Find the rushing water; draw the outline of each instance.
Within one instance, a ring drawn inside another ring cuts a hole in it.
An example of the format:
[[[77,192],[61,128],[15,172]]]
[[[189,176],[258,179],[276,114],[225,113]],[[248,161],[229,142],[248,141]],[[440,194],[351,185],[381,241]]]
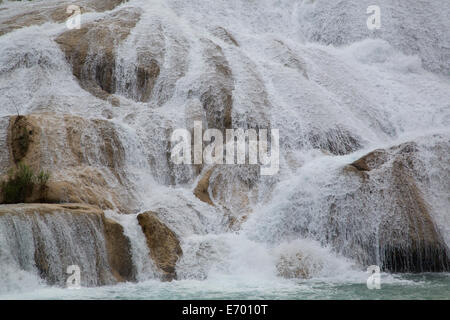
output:
[[[207,281],[187,280],[165,283],[158,281],[146,281],[135,284],[125,284],[93,288],[72,289],[50,288],[44,288],[18,293],[14,293],[0,296],[1,299],[133,299],[184,299],[188,300],[205,299],[230,299],[234,300],[257,299],[269,299],[273,300],[282,299],[407,299],[448,299],[450,283],[450,274],[431,274],[392,276],[382,274],[381,290],[369,290],[365,283],[348,281],[327,282],[320,280],[311,281],[291,280],[280,280],[271,282],[240,280],[232,278],[212,279]]]
[[[73,290],[49,286],[38,276],[32,261],[34,246],[31,234],[36,228],[30,219],[0,216],[0,299],[55,299],[449,299],[450,277],[448,273],[402,274],[381,274],[381,290],[369,290],[366,285],[368,264],[380,264],[378,229],[395,199],[389,195],[348,200],[347,194],[357,189],[358,183],[341,175],[342,168],[374,149],[390,147],[415,140],[424,183],[420,187],[434,221],[446,245],[450,245],[450,167],[449,163],[450,111],[450,37],[448,20],[450,4],[444,1],[378,1],[382,9],[382,30],[372,32],[367,29],[365,11],[371,1],[327,1],[131,0],[109,12],[82,14],[82,24],[95,23],[119,11],[139,12],[140,17],[125,39],[115,46],[117,83],[114,94],[120,106],[96,97],[80,86],[55,39],[67,30],[64,23],[48,23],[23,28],[0,36],[0,145],[4,150],[9,116],[16,114],[41,114],[42,163],[53,172],[72,166],[62,115],[78,116],[87,121],[103,120],[102,124],[85,125],[81,144],[84,164],[97,169],[122,200],[130,194],[129,215],[121,215],[115,210],[108,211],[107,216],[123,225],[125,234],[130,240],[138,282]],[[225,91],[232,95],[232,127],[280,129],[280,173],[272,177],[256,177],[249,168],[223,168],[222,177],[213,175],[220,187],[218,198],[223,206],[211,206],[194,197],[193,191],[199,179],[192,167],[174,167],[167,159],[169,133],[176,128],[192,128],[192,120],[202,120],[209,127],[222,124],[227,102]],[[58,260],[58,248],[67,246],[73,263],[87,264],[87,284],[96,285],[90,251],[99,249],[104,260],[103,239],[86,237],[66,218],[38,220],[59,283],[64,283],[66,262]],[[183,254],[177,264],[178,281],[162,282],[158,280],[135,214],[147,210],[157,211],[160,217],[180,238]],[[148,55],[160,65],[159,75],[149,96],[140,91],[136,73],[138,63]],[[309,279],[283,279],[277,272],[277,264],[281,257],[294,257],[301,254]],[[59,2],[42,0],[29,3],[3,2],[0,20],[27,10],[39,9],[44,1],[50,8]],[[105,131],[114,133],[120,154],[107,169],[101,142]],[[244,208],[235,203],[237,181],[243,177],[255,185]],[[329,208],[336,199],[343,199],[342,211],[331,224],[337,234],[346,234],[331,244]],[[230,231],[228,216],[248,217],[242,225]],[[9,153],[1,152],[0,173],[7,171]],[[388,188],[388,180],[378,180],[374,188]],[[99,57],[93,56],[89,62],[95,66]],[[99,226],[91,226],[97,235]],[[59,175],[74,173],[68,170]]]

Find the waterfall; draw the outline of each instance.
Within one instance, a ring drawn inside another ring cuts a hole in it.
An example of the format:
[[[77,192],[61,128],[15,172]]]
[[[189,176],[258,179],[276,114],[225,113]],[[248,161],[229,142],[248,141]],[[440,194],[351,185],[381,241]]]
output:
[[[65,286],[67,277],[67,267],[73,265],[79,265],[83,275],[81,285],[90,286],[115,283],[107,260],[105,242],[103,234],[103,226],[98,216],[94,215],[72,215],[62,210],[53,214],[45,214],[31,208],[32,212],[24,212],[28,209],[9,207],[5,209],[11,213],[0,214],[1,245],[0,265],[7,270],[13,268],[27,274],[23,277],[25,282],[34,275],[44,277],[49,284]],[[20,280],[14,278],[4,280],[7,285],[13,283],[20,287]]]
[[[28,4],[3,0],[0,16],[0,80],[0,178],[6,178],[9,168],[22,160],[36,170],[45,169],[51,172],[46,203],[79,203],[94,206],[97,213],[75,214],[62,208],[40,210],[37,204],[0,206],[0,294],[47,285],[65,286],[66,268],[74,263],[82,268],[82,285],[90,287],[129,281],[146,282],[160,279],[157,263],[153,260],[137,215],[151,210],[176,235],[183,253],[176,263],[177,280],[240,279],[279,281],[283,278],[326,279],[359,279],[369,265],[380,265],[388,272],[449,271],[450,203],[450,84],[448,80],[450,37],[447,29],[450,6],[438,0],[408,4],[393,4],[387,0],[378,1],[383,9],[382,29],[373,32],[367,29],[365,11],[371,1],[326,2],[322,1],[132,0],[102,8],[102,0],[88,1],[81,17],[81,29],[69,30],[57,12],[66,2],[35,0]],[[199,165],[176,165],[170,160],[172,131],[180,128],[192,131],[194,121],[201,121],[205,129],[280,129],[280,172],[273,176],[259,176],[259,166]],[[31,129],[30,145],[21,159],[15,159],[11,147],[13,120],[17,113],[24,116]],[[111,260],[113,250],[119,250],[130,260],[122,264]],[[115,243],[107,235],[108,227],[121,238]],[[37,7],[43,12],[30,21],[20,16],[34,15]],[[370,164],[361,169],[355,162],[361,159]],[[433,14],[433,26],[423,23]],[[9,17],[18,17],[14,28]]]

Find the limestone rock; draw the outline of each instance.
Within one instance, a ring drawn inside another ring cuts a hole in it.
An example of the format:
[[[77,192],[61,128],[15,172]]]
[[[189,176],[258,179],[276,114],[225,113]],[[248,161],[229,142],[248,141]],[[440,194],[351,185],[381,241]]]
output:
[[[123,227],[116,222],[106,218],[103,212],[96,207],[83,204],[17,204],[0,206],[0,223],[10,227],[2,232],[12,233],[10,240],[13,244],[16,236],[23,238],[18,243],[19,247],[28,238],[27,247],[35,248],[29,261],[22,261],[24,269],[31,264],[35,266],[40,276],[50,284],[64,285],[68,275],[64,272],[69,265],[77,265],[81,268],[82,285],[105,285],[119,282],[135,280],[135,269],[132,262],[130,242],[123,232]],[[23,231],[19,234],[13,232],[9,228],[18,228]],[[24,234],[25,230],[29,230],[28,234]],[[14,250],[14,246],[6,250]],[[25,260],[27,256],[22,255]]]
[[[123,227],[118,223],[105,217],[103,220],[105,231],[105,240],[109,263],[113,274],[116,279],[121,282],[126,281],[135,281],[135,268],[132,261],[131,252],[131,247],[129,239],[124,234]]]
[[[220,208],[224,210],[226,220],[228,220],[228,227],[232,230],[238,230],[240,226],[248,217],[252,210],[251,204],[257,201],[259,194],[258,185],[260,177],[259,172],[259,166],[255,165],[238,165],[234,166],[224,165],[216,165],[213,167],[205,170],[205,172],[198,182],[197,186],[194,190],[194,195],[202,201],[209,204]],[[269,178],[267,181],[267,192],[275,182]],[[265,200],[270,199],[267,196]]]
[[[207,123],[209,128],[214,128],[222,130],[232,127],[232,93],[234,86],[231,69],[225,57],[221,47],[205,39],[204,42],[205,46],[204,53],[206,57],[208,57],[207,61],[209,73],[205,75],[203,92],[201,93],[200,100],[206,115]]]
[[[194,195],[199,199],[202,201],[211,205],[214,205],[209,195],[209,190],[208,192],[209,186],[209,180],[213,171],[214,168],[211,168],[202,176],[194,190]]]
[[[216,26],[211,30],[212,34],[225,42],[231,45],[235,45],[233,46],[239,47],[239,45],[237,41],[228,30],[220,26]]]
[[[361,171],[369,171],[373,169],[377,168],[385,162],[387,156],[385,151],[381,149],[378,149],[373,151],[352,163],[351,165],[357,169]]]
[[[176,272],[175,267],[178,260],[182,253],[180,243],[175,233],[159,220],[156,213],[150,211],[142,213],[137,216],[138,221],[146,237],[148,246],[150,250],[150,255],[152,259],[163,274],[163,279],[168,281],[176,279]]]
[[[228,226],[233,230],[237,230],[240,226],[247,218],[252,211],[251,204],[256,201],[258,194],[259,166],[253,165],[238,165],[236,166],[222,165],[216,167],[211,175],[209,184],[210,192],[213,198],[214,203],[223,208],[227,214],[229,221]]]
[[[117,46],[127,38],[139,19],[140,15],[139,11],[127,8],[114,13],[96,22],[83,25],[80,29],[69,30],[60,35],[56,40],[64,52],[68,61],[72,66],[74,76],[78,78],[82,87],[94,95],[105,100],[112,94],[118,92],[138,101],[148,101],[160,71],[158,61],[146,55],[139,55],[135,67],[136,79],[117,79]]]
[[[108,95],[115,92],[115,85],[116,51],[117,45],[129,35],[131,28],[134,27],[140,16],[138,10],[124,9],[94,23],[85,24],[79,29],[75,29],[67,31],[60,35],[56,40],[64,52],[68,61],[72,66],[74,76],[78,78],[82,87],[98,97],[106,99]]]
[[[128,213],[133,210],[133,196],[129,189],[125,169],[125,149],[122,143],[117,127],[107,120],[99,119],[89,119],[68,115],[33,114],[25,116],[11,116],[8,134],[8,141],[10,152],[10,167],[14,167],[21,161],[32,168],[35,173],[41,170],[48,171],[51,175],[44,192],[35,188],[25,202],[63,203],[72,202],[95,205],[103,209],[115,209],[121,212]]]
[[[347,254],[351,256],[358,252],[364,252],[373,257],[368,260],[362,259],[363,264],[376,264],[376,256],[380,257],[382,269],[394,272],[437,272],[450,270],[450,259],[449,250],[433,219],[430,206],[426,201],[421,187],[427,184],[424,166],[419,156],[416,142],[405,143],[385,150],[376,150],[362,157],[350,165],[357,170],[345,170],[345,174],[351,177],[358,177],[360,187],[336,198],[330,208],[330,221],[329,238],[334,244],[336,248],[342,247],[342,241],[352,244]],[[342,240],[343,231],[356,227],[354,239]],[[348,226],[343,229],[336,223],[347,216]],[[358,235],[363,230],[373,233],[373,238],[369,238]],[[364,178],[360,179],[359,172],[365,172]],[[381,216],[381,220],[374,221],[373,217]],[[443,147],[438,145],[434,149]],[[362,204],[355,207],[355,203]],[[372,231],[368,230],[371,225]]]
[[[308,139],[313,148],[321,149],[329,152],[334,155],[343,155],[351,153],[361,148],[361,143],[360,138],[356,136],[346,129],[338,126],[338,127],[330,129],[326,131],[318,130],[314,129],[307,135],[307,139]]]
[[[68,6],[75,3],[68,1],[62,1],[53,6],[44,6],[41,4],[36,4],[32,2],[22,4],[28,8],[23,8],[26,12],[10,16],[11,15],[5,16],[5,20],[0,18],[0,36],[9,32],[25,27],[43,24],[47,22],[54,22],[61,23],[67,20],[71,15],[71,13],[67,13],[66,10]],[[82,14],[95,11],[99,12],[111,10],[120,4],[124,2],[124,0],[86,0],[84,1],[79,1],[74,4],[78,5]]]
[[[33,141],[33,135],[37,134],[36,129],[30,122],[28,122],[24,116],[18,116],[10,119],[11,120],[10,125],[10,141],[12,157],[13,161],[17,163],[25,157],[29,150],[28,150]]]

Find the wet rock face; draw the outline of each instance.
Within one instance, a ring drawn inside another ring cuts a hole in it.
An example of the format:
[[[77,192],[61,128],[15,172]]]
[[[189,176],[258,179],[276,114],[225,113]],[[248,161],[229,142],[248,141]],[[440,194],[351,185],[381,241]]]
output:
[[[424,168],[417,154],[417,147],[415,143],[406,143],[387,150],[376,150],[355,161],[351,166],[357,170],[347,172],[351,175],[357,176],[361,181],[360,187],[356,190],[337,200],[331,207],[331,215],[334,222],[341,210],[348,210],[349,203],[366,203],[365,207],[360,209],[360,215],[366,217],[368,223],[372,223],[371,215],[375,216],[380,212],[382,217],[379,223],[377,231],[373,239],[358,240],[353,247],[353,251],[365,251],[373,254],[371,261],[364,261],[375,264],[375,256],[379,256],[384,270],[395,272],[438,272],[450,270],[450,259],[449,250],[434,222],[430,210],[430,206],[426,201],[420,188],[421,183],[426,182],[426,177],[423,173]],[[341,237],[339,229],[335,227],[330,234],[336,240]]]
[[[136,281],[136,272],[131,255],[131,245],[129,239],[124,234],[123,228],[119,223],[107,218],[103,218],[105,237],[105,243],[108,255],[108,259],[113,275],[119,282],[130,281]]]
[[[136,79],[134,96],[135,96],[137,101],[148,101],[150,97],[156,81],[160,73],[160,69],[159,65],[157,61],[153,59],[144,59],[138,59],[138,65],[136,68]],[[125,89],[127,89],[134,84],[128,82]]]
[[[123,3],[129,1],[127,0],[93,0],[95,1],[90,1],[90,6],[92,6],[95,11],[100,12],[111,10]]]
[[[239,45],[237,41],[230,32],[226,29],[222,27],[218,26],[215,26],[211,31],[212,34],[220,39],[226,43],[234,46],[239,47]]]
[[[116,209],[121,212],[128,213],[133,210],[132,197],[126,185],[127,181],[125,170],[125,150],[117,127],[108,121],[100,119],[84,119],[80,117],[65,115],[57,116],[49,114],[35,114],[31,115],[11,117],[8,133],[8,141],[10,152],[10,167],[15,167],[20,162],[25,163],[36,173],[44,169],[51,174],[44,194],[35,189],[24,202],[64,203],[71,202],[95,205],[103,209]]]
[[[204,83],[204,88],[200,98],[206,116],[208,127],[222,130],[231,128],[232,124],[232,92],[234,87],[231,68],[229,66],[221,47],[213,43],[208,40],[204,40],[205,48],[204,53],[207,58],[207,67],[210,72],[205,75],[207,79],[203,79]]]
[[[375,168],[377,168],[385,162],[387,157],[385,150],[381,149],[373,151],[352,163],[351,165],[360,171],[369,171]]]
[[[19,162],[25,157],[29,150],[30,146],[33,142],[33,136],[37,134],[36,129],[31,123],[27,121],[26,117],[22,116],[15,116],[10,119],[9,141],[11,148],[12,158],[15,163]]]
[[[393,192],[396,192],[396,210],[392,211],[392,216],[402,216],[406,221],[404,228],[395,228],[386,220],[382,225],[382,230],[385,230],[381,242],[381,253],[384,257],[384,269],[396,272],[437,272],[450,270],[450,253],[439,231],[436,227],[431,216],[429,206],[424,199],[416,181],[420,176],[420,167],[414,164],[415,145],[407,144],[400,149],[397,157],[393,160],[391,172],[393,179]]]
[[[306,62],[302,59],[286,44],[282,41],[277,39],[273,41],[275,45],[274,49],[277,55],[275,59],[281,63],[286,67],[296,69],[301,72],[306,79],[309,79],[306,66]]]
[[[162,223],[154,212],[144,212],[146,213],[139,214],[137,218],[147,240],[147,244],[150,250],[150,256],[156,265],[162,273],[162,279],[169,281],[177,278],[175,267],[178,260],[182,254],[182,250],[178,239],[174,232],[167,227],[164,223]]]
[[[42,6],[42,4],[24,3],[24,5],[29,7],[26,13],[10,16],[3,20],[0,19],[0,36],[9,32],[25,27],[44,24],[46,22],[54,22],[61,23],[67,20],[72,15],[66,12],[67,6],[75,4],[69,1],[61,1],[62,3],[55,6]],[[79,1],[76,3],[80,8],[81,13],[91,12],[95,11],[100,12],[111,10],[125,1],[123,0],[89,0],[87,1]]]
[[[128,239],[123,233],[123,229],[121,225],[105,217],[102,211],[95,207],[81,204],[66,204],[62,205],[50,204],[20,204],[0,206],[0,228],[13,224],[20,232],[11,233],[11,228],[3,229],[10,242],[14,245],[8,247],[4,253],[13,257],[17,255],[16,249],[20,250],[21,261],[16,261],[23,270],[34,271],[49,284],[64,286],[68,276],[65,272],[69,265],[78,265],[81,270],[81,284],[86,286],[114,284],[118,282],[135,280],[135,271],[131,257],[130,243]],[[24,253],[31,250],[29,255]]]
[[[211,199],[209,193],[209,186],[210,182],[209,180],[214,169],[215,168],[211,168],[202,176],[194,190],[194,195],[199,199],[204,202],[209,204],[210,205],[214,205],[214,204]]]
[[[85,24],[79,29],[70,30],[60,35],[56,40],[65,54],[67,59],[72,66],[73,73],[78,79],[83,88],[99,98],[107,99],[109,95],[117,91],[118,80],[116,76],[117,66],[117,49],[121,42],[125,40],[140,18],[140,14],[137,9],[127,9],[121,10],[93,23]],[[136,61],[135,79],[130,79],[123,84],[124,88],[120,88],[123,94],[138,101],[148,101],[160,71],[159,63],[154,59],[144,57]]]
[[[339,127],[323,132],[317,132],[313,129],[307,137],[313,148],[321,149],[329,152],[334,155],[343,155],[351,153],[361,148],[362,144],[358,137],[350,133],[348,130]]]
[[[230,227],[237,227],[245,220],[247,215],[251,212],[251,202],[255,200],[258,189],[257,183],[260,177],[259,174],[259,166],[243,165],[235,166],[221,165],[216,168],[210,178],[210,188],[213,199],[213,201],[226,210],[230,216]]]
[[[240,165],[236,166],[220,165],[216,165],[213,167],[205,170],[194,190],[194,195],[200,200],[212,206],[220,207],[224,211],[225,217],[228,221],[228,228],[232,230],[238,230],[242,224],[252,212],[252,208],[251,204],[257,202],[258,192],[258,183],[260,178],[258,165]]]

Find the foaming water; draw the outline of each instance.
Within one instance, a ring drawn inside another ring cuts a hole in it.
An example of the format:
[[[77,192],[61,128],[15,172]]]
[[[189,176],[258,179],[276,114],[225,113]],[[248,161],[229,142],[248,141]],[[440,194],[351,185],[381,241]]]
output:
[[[337,281],[309,280],[294,280],[278,279],[274,281],[269,280],[247,281],[238,281],[233,277],[225,277],[208,281],[190,280],[184,280],[168,283],[152,280],[131,284],[131,283],[94,288],[66,289],[45,287],[21,293],[11,293],[7,295],[0,295],[0,299],[126,299],[145,299],[149,300],[158,299],[185,299],[189,300],[196,299],[228,299],[232,300],[265,299],[375,299],[448,299],[448,287],[450,283],[450,274],[403,275],[394,277],[390,275],[381,274],[381,290],[369,290],[366,285],[365,280],[357,281],[346,280],[341,282]]]
[[[358,17],[366,1],[351,1],[341,7],[315,1],[233,1],[131,0],[108,12],[82,14],[82,23],[100,23],[105,18],[124,9],[137,9],[140,18],[124,40],[114,46],[116,88],[107,99],[100,99],[83,88],[55,39],[67,30],[64,23],[46,23],[22,28],[0,36],[0,148],[6,149],[8,117],[15,114],[52,114],[52,121],[42,120],[42,146],[42,162],[54,169],[71,164],[62,155],[68,147],[63,115],[77,115],[88,121],[101,120],[109,135],[115,137],[112,162],[106,170],[102,131],[98,122],[87,123],[81,141],[86,164],[101,171],[120,198],[131,198],[125,204],[128,216],[111,209],[106,215],[121,224],[130,242],[138,283],[77,290],[66,290],[43,285],[33,264],[29,221],[2,223],[0,266],[1,297],[82,299],[247,298],[399,298],[399,290],[407,298],[445,298],[445,286],[449,284],[449,275],[382,275],[386,287],[380,291],[369,291],[365,286],[367,264],[380,264],[378,229],[389,208],[382,205],[392,199],[373,196],[354,202],[348,201],[360,186],[360,182],[342,174],[343,168],[370,151],[412,141],[418,141],[418,156],[424,164],[422,189],[432,216],[446,243],[450,246],[449,177],[446,149],[436,156],[433,147],[448,144],[450,121],[450,83],[445,72],[448,68],[448,36],[440,29],[447,21],[439,18],[434,27],[444,45],[430,44],[421,33],[416,47],[409,34],[420,26],[406,16],[411,13],[409,7],[400,5],[398,22],[389,14],[382,19],[387,27],[404,26],[399,32],[367,34],[364,16]],[[280,129],[280,173],[273,177],[255,177],[244,168],[217,169],[224,177],[217,191],[207,190],[216,206],[201,202],[192,192],[201,179],[195,166],[174,166],[170,161],[170,135],[173,129],[191,128],[194,120],[202,121],[204,127],[225,126],[223,120],[229,111],[232,127]],[[149,210],[157,212],[159,217],[180,239],[183,254],[176,266],[178,280],[170,283],[159,282],[136,214]],[[46,232],[49,251],[56,246],[51,235],[65,229],[70,244],[77,237],[65,221],[38,221]],[[159,66],[151,90],[141,90],[137,74],[141,66]],[[239,207],[239,196],[247,191],[233,189],[242,176],[249,181],[255,198],[249,197],[247,206]],[[441,1],[419,4],[419,21],[428,17]],[[0,11],[0,18],[22,12],[22,4],[8,2],[6,14]],[[16,245],[7,239],[12,224],[20,230]],[[324,23],[341,16],[347,17],[353,25]],[[4,153],[0,157],[0,172],[6,172],[9,160]],[[89,254],[72,250],[91,268]],[[237,206],[222,206],[217,199],[220,195]],[[242,218],[240,225],[230,227],[230,216]],[[342,212],[329,214],[339,200]],[[95,35],[87,35],[90,44],[97,42]],[[388,186],[385,181],[376,186],[382,190]],[[439,17],[450,8],[444,5]],[[31,292],[15,294],[23,288]],[[23,248],[7,251],[4,247]],[[57,139],[57,148],[49,147]]]
[[[138,223],[136,216],[132,214],[128,215],[121,215],[117,214],[112,211],[106,211],[106,216],[118,222],[123,226],[125,235],[131,242],[131,252],[133,264],[135,266],[137,275],[136,276],[137,281],[145,281],[145,280],[157,278],[157,272],[154,264],[149,255],[149,249],[147,245],[146,240],[141,228]]]
[[[2,272],[1,281],[5,283],[1,290],[19,290],[27,288],[28,286],[35,287],[42,282],[37,275],[45,276],[48,283],[61,286],[65,285],[67,267],[71,265],[79,265],[84,275],[80,282],[85,286],[91,286],[114,283],[113,276],[110,271],[103,234],[103,227],[99,215],[70,215],[62,210],[54,215],[41,214],[36,211],[30,213],[20,208],[11,208],[11,213],[0,215],[0,265]],[[12,272],[14,268],[18,273]]]

